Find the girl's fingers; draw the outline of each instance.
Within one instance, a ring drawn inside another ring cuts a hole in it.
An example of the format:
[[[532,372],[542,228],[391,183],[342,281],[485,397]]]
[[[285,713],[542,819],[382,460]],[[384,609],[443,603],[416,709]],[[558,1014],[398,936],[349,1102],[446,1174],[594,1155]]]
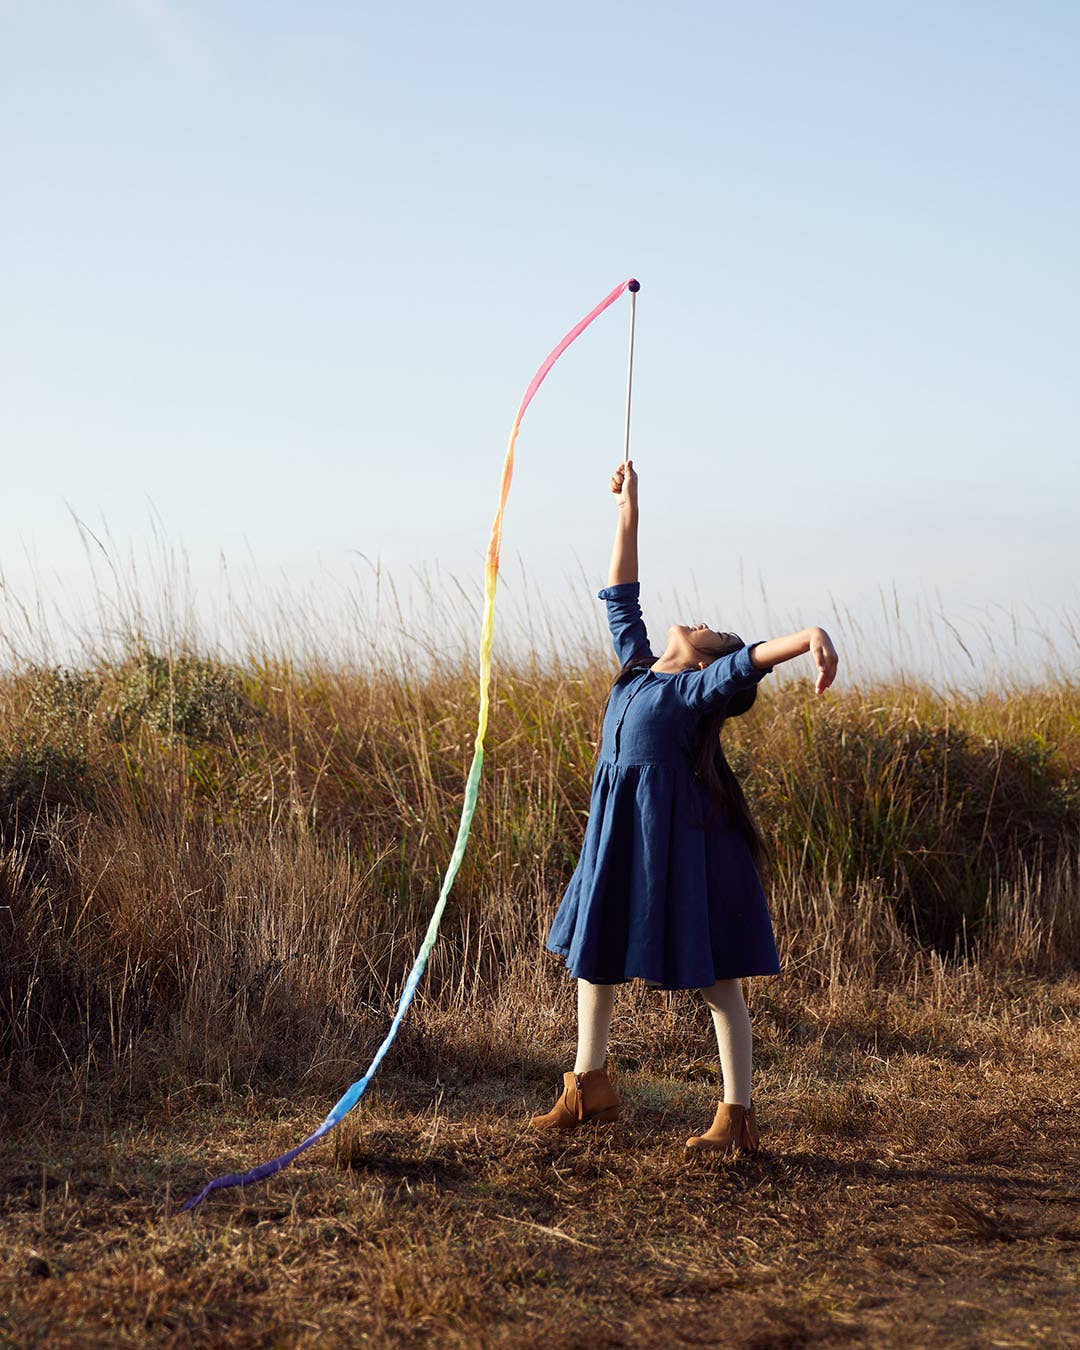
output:
[[[835,653],[820,649],[815,649],[814,654],[815,662],[818,669],[818,673],[815,685],[815,693],[820,694],[830,687],[835,676],[837,665],[837,659]]]
[[[632,493],[636,482],[636,474],[634,470],[632,461],[620,464],[610,481],[611,492],[621,496],[625,493]]]

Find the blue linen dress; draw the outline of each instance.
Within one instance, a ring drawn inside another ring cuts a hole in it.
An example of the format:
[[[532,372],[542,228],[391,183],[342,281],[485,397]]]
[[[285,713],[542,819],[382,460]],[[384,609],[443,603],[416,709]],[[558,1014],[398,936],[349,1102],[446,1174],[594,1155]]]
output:
[[[546,947],[565,958],[570,975],[603,985],[639,978],[663,989],[704,988],[722,979],[779,973],[779,961],[767,903],[746,839],[694,777],[691,757],[694,734],[701,717],[770,673],[752,666],[747,645],[699,670],[663,674],[643,666],[624,677],[613,690],[604,718],[601,747],[592,785],[589,816],[581,856],[551,925]],[[639,582],[608,586],[598,593],[607,603],[608,619],[620,664],[651,651],[639,604]]]

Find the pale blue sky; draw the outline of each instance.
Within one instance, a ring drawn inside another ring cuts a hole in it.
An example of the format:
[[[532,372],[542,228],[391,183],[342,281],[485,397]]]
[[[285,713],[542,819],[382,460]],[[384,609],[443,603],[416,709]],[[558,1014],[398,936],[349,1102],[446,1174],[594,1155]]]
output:
[[[992,613],[1019,613],[1022,658],[1038,654],[1023,634],[1042,625],[1076,658],[1055,627],[1062,609],[1076,615],[1078,465],[1080,9],[1072,3],[486,4],[213,3],[203,0],[0,0],[0,296],[1,569],[12,593],[37,588],[78,605],[88,586],[88,563],[66,505],[138,556],[156,509],[164,536],[185,550],[209,615],[219,557],[298,591],[346,585],[359,552],[402,578],[423,567],[478,583],[506,434],[524,384],[560,335],[623,276],[641,277],[633,441],[642,484],[642,565],[655,628],[679,618],[750,627],[777,619],[828,623],[834,602],[869,627],[884,588],[976,628]],[[603,584],[612,521],[605,482],[620,453],[627,312],[617,305],[563,359],[532,406],[523,431],[503,555],[553,611],[588,611],[591,581]]]

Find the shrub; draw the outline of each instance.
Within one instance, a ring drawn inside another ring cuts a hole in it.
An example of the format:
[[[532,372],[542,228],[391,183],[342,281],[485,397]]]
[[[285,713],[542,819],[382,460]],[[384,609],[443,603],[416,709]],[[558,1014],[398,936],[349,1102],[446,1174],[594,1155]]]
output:
[[[170,658],[145,651],[118,669],[112,718],[113,734],[119,739],[145,726],[164,736],[195,743],[203,742],[226,744],[244,734],[257,721],[258,713],[245,691],[239,673],[227,666],[188,656]]]

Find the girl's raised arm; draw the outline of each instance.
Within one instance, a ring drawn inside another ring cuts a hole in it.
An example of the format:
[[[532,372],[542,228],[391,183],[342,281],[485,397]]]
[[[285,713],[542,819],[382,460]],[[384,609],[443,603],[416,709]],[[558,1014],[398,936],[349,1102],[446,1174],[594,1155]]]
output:
[[[637,476],[631,460],[619,466],[610,481],[611,491],[616,495],[618,514],[615,536],[609,568],[608,585],[614,585],[638,581],[638,521]]]
[[[829,636],[821,627],[814,627],[756,644],[750,650],[750,659],[753,666],[758,669],[769,668],[809,652],[813,656],[818,672],[815,688],[817,695],[825,691],[834,681],[838,664],[838,655]]]

